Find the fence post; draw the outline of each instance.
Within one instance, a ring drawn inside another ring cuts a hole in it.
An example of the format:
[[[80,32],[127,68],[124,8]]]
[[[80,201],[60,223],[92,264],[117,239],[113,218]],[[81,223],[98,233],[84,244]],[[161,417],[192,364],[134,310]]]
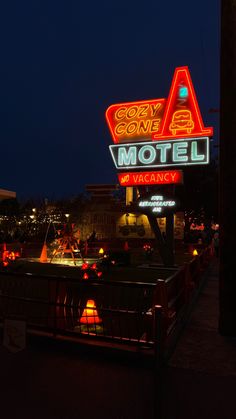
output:
[[[163,403],[163,374],[164,360],[163,345],[164,335],[163,314],[163,310],[161,305],[154,305],[154,348],[155,364],[154,373],[155,375],[154,380],[155,384],[154,401],[154,410],[155,418],[162,419]]]
[[[164,279],[157,279],[157,282],[156,287],[154,293],[154,297],[153,302],[154,308],[156,305],[162,307],[162,310],[167,317],[168,315],[168,299],[166,287],[166,283]]]
[[[59,288],[59,282],[57,278],[56,281],[56,286],[55,299],[53,303],[54,307],[53,313],[54,315],[53,324],[54,322],[53,332],[54,338],[57,334],[57,322],[58,306],[57,308],[58,304]]]

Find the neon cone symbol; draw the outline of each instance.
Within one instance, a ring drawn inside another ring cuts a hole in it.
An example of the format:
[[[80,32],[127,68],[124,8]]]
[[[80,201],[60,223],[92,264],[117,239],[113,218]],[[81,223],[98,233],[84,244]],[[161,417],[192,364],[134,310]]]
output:
[[[46,243],[44,243],[41,253],[40,258],[40,262],[42,263],[46,263],[47,261],[47,248]]]
[[[101,318],[98,315],[98,314],[94,300],[88,300],[85,308],[80,319],[80,323],[83,324],[98,324],[102,322]]]

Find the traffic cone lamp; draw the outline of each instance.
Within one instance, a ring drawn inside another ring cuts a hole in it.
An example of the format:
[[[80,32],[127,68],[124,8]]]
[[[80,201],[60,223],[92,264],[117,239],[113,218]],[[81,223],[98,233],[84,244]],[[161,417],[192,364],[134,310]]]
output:
[[[46,263],[47,261],[47,248],[46,243],[44,243],[40,257],[40,262],[42,263]]]
[[[102,322],[101,318],[98,315],[98,314],[94,300],[88,300],[85,308],[80,319],[80,323],[83,324],[98,324]]]

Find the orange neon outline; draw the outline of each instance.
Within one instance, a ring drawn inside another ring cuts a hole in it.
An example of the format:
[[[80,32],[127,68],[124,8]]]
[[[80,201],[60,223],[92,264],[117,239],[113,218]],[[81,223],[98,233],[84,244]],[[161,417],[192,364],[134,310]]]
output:
[[[188,109],[182,109],[180,110],[176,110],[172,115],[171,123],[170,123],[169,127],[169,131],[171,131],[172,135],[174,135],[176,134],[172,131],[176,131],[181,130],[181,131],[186,130],[188,134],[191,134],[191,133],[194,128],[195,125],[193,120],[192,117],[192,112]],[[175,123],[175,118],[177,113],[185,113],[183,112],[188,112],[190,114],[191,118],[189,118],[189,122],[193,123],[192,124],[192,128],[190,127],[173,128],[171,127],[173,123],[177,124],[178,122],[176,121]],[[189,133],[188,133],[189,129],[191,132]]]
[[[114,143],[118,143],[120,142],[120,138],[116,135],[115,130],[115,129],[119,122],[118,120],[115,124],[110,114],[113,112],[114,108],[118,110],[121,107],[129,107],[136,106],[140,107],[143,104],[148,104],[148,105],[160,103],[163,107],[165,110],[165,104],[166,100],[165,98],[161,98],[159,99],[153,99],[138,101],[131,102],[127,102],[115,104],[110,105],[107,109],[105,115],[108,126],[111,133],[112,137]],[[135,138],[135,136],[131,134],[130,135],[126,135],[127,139],[127,141],[130,141],[130,138]],[[141,137],[141,135],[145,136],[145,133],[137,135],[137,139]],[[136,119],[134,116],[134,120],[136,121],[143,120],[141,119],[136,117]],[[159,126],[161,126],[161,120],[160,122]],[[153,121],[153,118],[149,120]],[[150,139],[152,138],[150,134]],[[162,121],[162,118],[157,118],[161,119]]]
[[[172,110],[174,106],[174,102],[176,98],[176,91],[178,87],[177,82],[183,72],[183,76],[187,82],[187,86],[190,92],[189,96],[191,103],[191,108],[189,109],[192,113],[195,119],[193,119],[194,125],[193,133],[184,135],[184,137],[201,136],[213,136],[213,127],[204,127],[203,121],[201,115],[196,96],[190,74],[189,70],[187,66],[182,67],[176,67],[170,90],[162,122],[162,127],[159,133],[153,134],[153,140],[165,139],[173,137],[176,138],[183,137],[183,134],[177,134],[173,136],[170,132],[169,128],[172,115]],[[195,123],[195,122],[197,122],[198,128]]]

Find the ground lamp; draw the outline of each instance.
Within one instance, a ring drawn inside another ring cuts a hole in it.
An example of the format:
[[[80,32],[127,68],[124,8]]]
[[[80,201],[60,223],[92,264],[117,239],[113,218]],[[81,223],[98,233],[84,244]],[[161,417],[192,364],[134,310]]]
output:
[[[92,300],[88,300],[85,308],[82,314],[80,321],[81,324],[97,324],[102,322],[102,321],[98,315],[95,303],[95,301],[91,299]]]

